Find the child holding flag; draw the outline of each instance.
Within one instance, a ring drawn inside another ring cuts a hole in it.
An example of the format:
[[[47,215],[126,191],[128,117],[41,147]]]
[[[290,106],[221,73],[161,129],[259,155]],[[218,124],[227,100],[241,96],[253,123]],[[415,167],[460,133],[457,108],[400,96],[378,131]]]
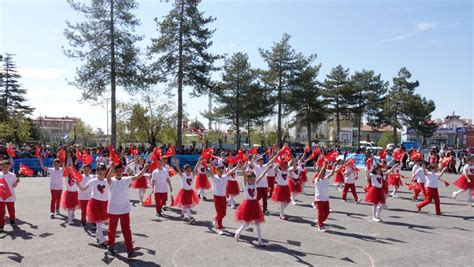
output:
[[[8,211],[10,223],[12,225],[16,224],[15,223],[15,205],[16,197],[15,193],[14,188],[16,188],[20,180],[14,173],[10,172],[13,160],[10,156],[10,161],[6,160],[1,161],[0,167],[2,171],[0,179],[0,232],[2,232],[4,228],[5,222],[5,207]]]

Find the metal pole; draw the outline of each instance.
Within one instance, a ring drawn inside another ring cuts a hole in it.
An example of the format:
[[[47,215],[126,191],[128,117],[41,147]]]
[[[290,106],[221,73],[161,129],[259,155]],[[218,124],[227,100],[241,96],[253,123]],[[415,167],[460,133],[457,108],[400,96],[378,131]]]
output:
[[[106,135],[109,135],[109,119],[108,102],[108,100],[110,99],[106,98],[106,112],[107,126]]]

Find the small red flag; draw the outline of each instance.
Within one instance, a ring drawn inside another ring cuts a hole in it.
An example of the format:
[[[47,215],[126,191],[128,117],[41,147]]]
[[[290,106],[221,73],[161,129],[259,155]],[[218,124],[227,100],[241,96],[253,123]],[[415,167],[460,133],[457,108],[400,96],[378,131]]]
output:
[[[40,157],[41,152],[41,148],[38,146],[36,146],[35,153],[35,155],[37,158]]]
[[[311,151],[311,147],[310,146],[306,146],[304,149],[305,154],[306,153],[309,153]]]
[[[79,172],[74,166],[71,167],[72,171],[72,176],[76,179],[78,183],[81,183],[83,178],[83,177]]]
[[[68,164],[64,167],[63,172],[63,177],[67,178],[67,176],[68,178],[70,174],[69,169],[69,164]]]
[[[66,153],[64,149],[62,148],[60,148],[57,155],[57,158],[60,160],[61,164],[64,164],[66,160]]]
[[[214,148],[212,147],[211,147],[207,149],[203,149],[201,155],[202,159],[208,160],[212,158],[212,155],[214,151],[213,152]]]
[[[34,171],[29,168],[29,167],[22,163],[20,163],[19,173],[23,175],[29,176],[33,176],[34,172]]]
[[[392,158],[397,161],[399,161],[403,158],[404,154],[405,154],[403,150],[399,148],[398,148],[394,150],[392,154]]]
[[[338,151],[336,150],[334,150],[325,155],[325,159],[330,162],[333,161],[335,161],[336,160],[338,156]]]
[[[92,156],[87,153],[87,151],[83,151],[82,157],[83,163],[84,164],[91,164],[91,163],[93,160]]]
[[[317,147],[313,150],[312,154],[308,157],[308,160],[312,160],[312,159],[317,157],[321,152],[319,147]]]
[[[167,151],[165,157],[168,158],[169,158],[175,155],[175,149],[174,145],[171,145]]]
[[[452,160],[451,157],[444,157],[441,162],[442,167],[446,167],[450,164]]]
[[[8,155],[12,158],[16,157],[16,153],[12,145],[10,144],[7,150]]]
[[[111,144],[109,147],[109,157],[112,162],[116,165],[120,164],[120,159],[118,155],[116,154],[115,150]]]
[[[371,155],[367,160],[366,162],[366,166],[367,170],[370,170],[371,169],[373,164],[373,159]]]
[[[168,172],[169,176],[172,177],[176,175],[176,172],[174,168],[173,167],[169,167]]]
[[[76,150],[76,159],[82,161],[83,161],[83,157],[79,149],[77,147]]]
[[[143,202],[143,205],[147,207],[153,206],[152,205],[152,194],[154,193],[152,193],[148,194],[148,195]]]
[[[386,159],[387,153],[387,151],[386,150],[383,150],[379,151],[378,155],[380,159],[381,160],[382,160]]]
[[[250,149],[249,152],[250,155],[254,155],[258,154],[258,148],[256,147],[254,147]]]
[[[12,194],[9,186],[7,182],[4,178],[0,178],[0,198],[4,200],[8,199]]]
[[[444,180],[442,180],[445,186],[448,187],[450,186],[448,185],[450,185],[448,181]]]

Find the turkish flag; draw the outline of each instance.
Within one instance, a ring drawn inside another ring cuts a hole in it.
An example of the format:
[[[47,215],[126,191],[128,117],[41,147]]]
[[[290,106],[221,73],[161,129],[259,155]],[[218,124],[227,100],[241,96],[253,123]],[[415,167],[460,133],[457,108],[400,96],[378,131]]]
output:
[[[171,145],[167,151],[165,157],[165,158],[169,158],[175,155],[175,149],[174,145]]]
[[[316,147],[313,151],[311,155],[309,156],[308,160],[312,160],[312,159],[317,157],[321,152],[320,148],[318,147]]]
[[[373,158],[371,156],[367,159],[366,164],[367,171],[368,170],[370,170],[372,166],[373,162]]]
[[[10,144],[7,150],[8,155],[12,158],[16,157],[16,153],[12,145]]]
[[[169,176],[172,177],[176,175],[176,172],[174,168],[173,167],[169,167],[168,172]]]
[[[443,167],[447,167],[451,162],[452,161],[451,157],[444,157],[441,162],[441,166]]]
[[[249,150],[249,154],[254,155],[258,154],[258,148],[257,147],[253,147],[253,148]]]
[[[41,148],[38,146],[36,146],[35,152],[35,156],[38,157],[40,157],[41,152]]]
[[[112,162],[116,165],[120,164],[120,159],[118,155],[116,154],[115,150],[111,144],[109,147],[109,157]]]
[[[82,156],[83,165],[84,164],[91,164],[91,163],[93,160],[92,156],[87,153],[87,151],[83,151]]]
[[[78,183],[81,183],[83,178],[82,174],[73,166],[71,166],[72,172],[72,176],[76,179]]]
[[[20,163],[19,174],[25,175],[28,176],[33,176],[34,172],[34,171],[29,168],[29,167],[22,163]]]
[[[211,148],[205,149],[203,149],[201,155],[202,159],[208,160],[212,158],[212,156],[214,148],[212,146]]]
[[[403,158],[404,154],[405,154],[403,150],[399,148],[398,148],[393,151],[392,156],[394,160],[399,161]]]
[[[143,205],[147,207],[153,206],[152,205],[152,194],[154,193],[152,193],[148,194],[148,195],[143,202]]]
[[[324,156],[320,156],[317,161],[317,163],[318,167],[322,168],[324,165],[325,158]]]
[[[7,182],[4,178],[0,178],[0,198],[4,200],[8,199],[12,194],[10,190],[10,188]]]
[[[330,162],[333,161],[335,161],[336,160],[338,156],[338,151],[336,150],[334,150],[325,155],[325,159]]]
[[[77,147],[76,150],[76,159],[82,161],[83,161],[83,157],[79,149]]]
[[[69,178],[70,173],[69,168],[69,164],[67,164],[64,168],[63,173],[63,177],[67,178],[68,176]]]
[[[64,149],[65,148],[60,148],[57,155],[57,158],[60,160],[61,164],[64,164],[66,160],[66,153]]]
[[[410,152],[410,160],[413,161],[422,160],[423,158],[423,156],[421,152],[419,151],[413,150],[411,151]]]
[[[387,151],[386,150],[383,150],[379,151],[378,155],[380,159],[381,160],[382,160],[386,159],[387,153]]]

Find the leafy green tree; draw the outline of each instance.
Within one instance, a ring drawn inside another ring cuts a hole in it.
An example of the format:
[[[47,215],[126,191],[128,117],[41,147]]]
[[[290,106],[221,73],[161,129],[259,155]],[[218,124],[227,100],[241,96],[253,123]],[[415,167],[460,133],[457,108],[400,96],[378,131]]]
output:
[[[321,66],[321,64],[313,65],[312,61],[316,58],[314,57],[305,58],[300,61],[299,68],[296,78],[293,80],[292,85],[294,88],[290,97],[290,110],[295,113],[295,125],[306,128],[307,134],[307,143],[311,145],[313,137],[312,128],[317,126],[320,123],[326,119],[325,101],[321,97],[321,91],[318,85],[317,77]]]
[[[135,34],[135,27],[139,25],[139,20],[131,13],[138,6],[135,0],[93,0],[90,5],[79,3],[73,0],[67,0],[72,9],[85,17],[84,21],[74,24],[66,20],[67,27],[63,33],[72,49],[64,49],[65,56],[82,61],[83,65],[76,70],[76,76],[73,84],[83,91],[82,97],[86,100],[97,100],[105,94],[110,85],[111,109],[111,143],[115,146],[117,141],[116,112],[116,87],[118,86],[130,93],[139,89],[143,82],[143,69],[139,57],[139,49],[134,45],[143,38]]]
[[[152,63],[151,68],[154,74],[155,80],[164,79],[164,81],[169,81],[170,87],[176,87],[178,96],[177,139],[177,147],[181,147],[183,138],[182,134],[183,112],[183,86],[189,86],[193,88],[193,95],[201,95],[208,92],[212,87],[210,73],[218,69],[213,66],[215,60],[221,57],[212,54],[208,51],[212,44],[211,40],[214,31],[207,28],[209,23],[213,22],[216,19],[212,17],[205,17],[203,12],[199,11],[198,6],[201,0],[176,0],[173,5],[173,9],[164,18],[161,22],[155,18],[160,36],[152,39],[152,43],[149,49],[150,55],[159,57],[154,63]]]
[[[2,58],[3,62],[3,68],[0,74],[0,121],[4,122],[8,120],[15,120],[26,115],[30,115],[34,109],[24,103],[28,100],[25,97],[26,93],[26,89],[22,88],[19,82],[21,76],[17,73],[16,66],[13,59],[14,54],[7,54]]]
[[[272,114],[274,110],[273,105],[273,99],[271,95],[272,91],[267,88],[257,81],[257,82],[252,84],[245,93],[245,99],[243,107],[242,115],[243,121],[246,122],[248,138],[247,137],[247,142],[251,145],[251,135],[253,128],[258,127],[263,127],[267,121],[268,117]]]
[[[405,113],[405,105],[414,95],[415,90],[419,85],[418,81],[413,82],[409,81],[412,75],[404,66],[399,72],[397,76],[393,78],[393,84],[389,91],[389,93],[384,104],[384,111],[382,114],[381,121],[388,125],[392,126],[393,130],[393,143],[398,145],[397,130],[401,128],[403,123],[402,118],[405,122],[407,121]]]
[[[354,94],[355,104],[352,109],[353,112],[356,116],[356,121],[358,129],[358,134],[357,147],[360,147],[362,118],[365,114],[370,124],[370,123],[379,118],[383,109],[383,105],[388,87],[388,82],[383,81],[381,78],[381,74],[375,75],[374,70],[365,70],[365,69],[360,72],[356,72],[351,78]]]
[[[261,73],[263,73],[263,80],[267,87],[272,90],[277,107],[277,138],[276,143],[278,147],[281,147],[283,138],[282,123],[282,118],[288,114],[288,96],[293,89],[291,85],[293,80],[295,79],[295,73],[297,70],[297,62],[304,56],[300,53],[297,53],[291,46],[289,42],[291,36],[285,33],[280,41],[274,43],[270,50],[265,50],[261,48],[259,50],[261,56],[269,68]]]
[[[437,125],[431,121],[431,116],[432,112],[436,109],[436,105],[432,100],[428,100],[425,98],[417,94],[407,99],[403,106],[402,120],[405,122],[408,127],[414,129],[422,138],[422,142],[424,146],[427,138],[431,137],[436,130]]]
[[[351,105],[355,104],[354,103],[354,96],[355,92],[350,80],[349,69],[344,69],[340,64],[332,69],[330,73],[326,75],[326,78],[322,85],[324,89],[323,94],[328,104],[329,108],[328,110],[335,115],[336,125],[336,140],[338,140],[341,127],[340,123],[341,119],[341,116],[346,115],[350,112]]]
[[[383,133],[382,134],[378,140],[377,141],[377,145],[383,148],[385,148],[388,144],[392,143],[394,138],[393,135],[394,133],[390,131],[387,131]],[[397,139],[400,140],[401,136],[401,134],[397,133]]]
[[[87,146],[89,145],[93,145],[95,135],[94,130],[91,126],[86,123],[82,121],[80,121],[74,125],[74,129],[67,135],[72,136],[73,136],[74,142],[72,143],[79,143]]]

